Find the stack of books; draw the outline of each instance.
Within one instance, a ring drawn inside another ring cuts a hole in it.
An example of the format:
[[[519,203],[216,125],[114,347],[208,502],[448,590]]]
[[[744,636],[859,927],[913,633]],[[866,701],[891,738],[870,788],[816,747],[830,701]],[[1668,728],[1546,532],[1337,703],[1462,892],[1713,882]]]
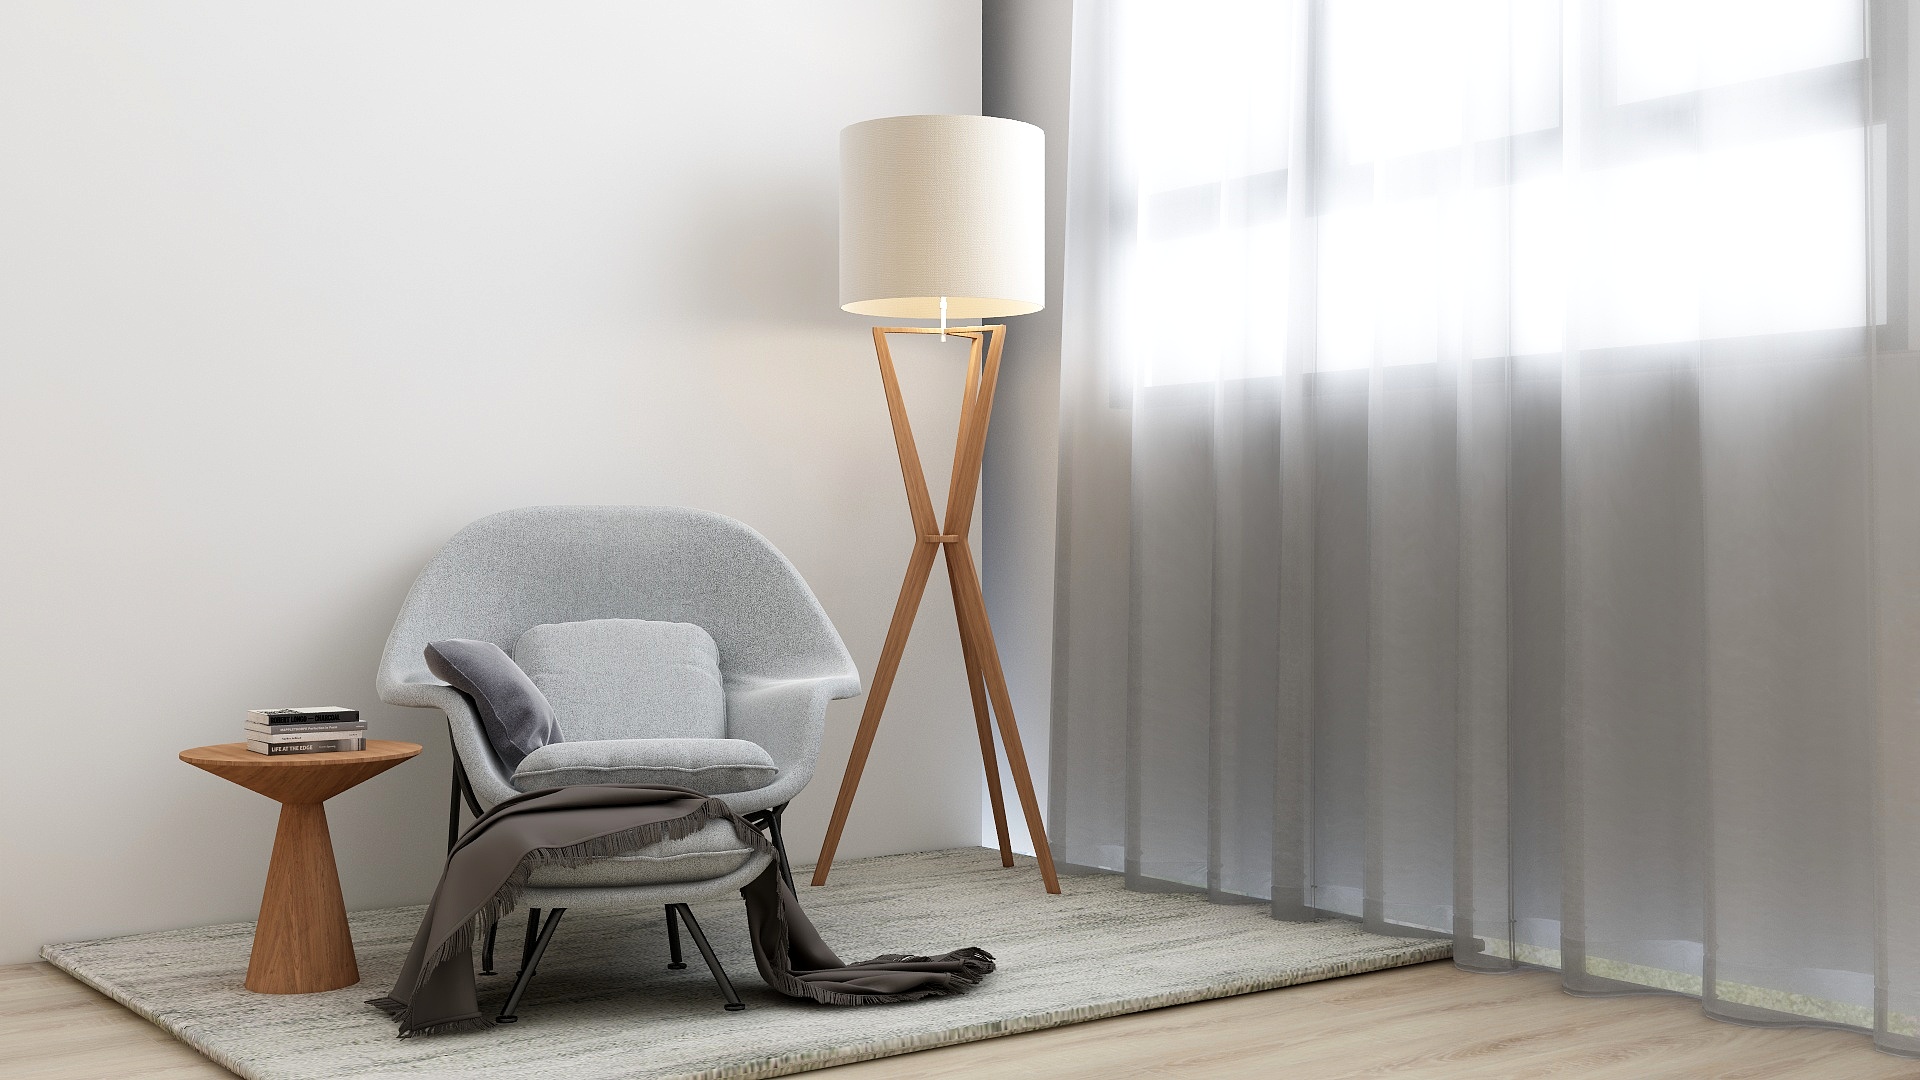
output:
[[[249,711],[246,721],[246,746],[251,751],[272,756],[365,750],[366,725],[361,719],[357,710],[330,706],[321,707],[268,709]]]

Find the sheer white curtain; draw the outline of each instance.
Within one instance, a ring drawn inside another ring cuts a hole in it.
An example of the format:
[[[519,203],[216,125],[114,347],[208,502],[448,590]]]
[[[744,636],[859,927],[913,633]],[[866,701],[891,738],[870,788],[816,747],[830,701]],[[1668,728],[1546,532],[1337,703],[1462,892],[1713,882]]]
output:
[[[1882,1048],[1920,1052],[1920,369],[1914,358],[1909,40],[1907,4],[1840,0],[1322,0],[1227,3],[1081,2],[1075,23],[1051,823],[1060,862],[1125,873],[1140,888],[1203,888],[1223,902],[1266,901],[1282,919],[1334,913],[1453,935],[1461,965],[1558,967],[1573,990],[1679,990],[1728,1019],[1827,1022],[1871,1031]]]

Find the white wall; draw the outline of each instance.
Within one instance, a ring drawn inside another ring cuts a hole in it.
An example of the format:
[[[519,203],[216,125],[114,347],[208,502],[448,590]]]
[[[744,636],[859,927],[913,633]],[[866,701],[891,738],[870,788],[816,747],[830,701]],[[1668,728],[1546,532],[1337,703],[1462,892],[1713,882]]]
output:
[[[444,729],[432,714],[378,705],[370,689],[375,660],[406,584],[439,543],[471,518],[535,503],[659,503],[704,506],[751,522],[796,561],[870,675],[912,540],[865,324],[835,309],[837,130],[848,122],[897,113],[978,111],[981,69],[979,0],[757,4],[196,3],[71,5],[45,0],[0,6],[0,694],[7,778],[0,786],[0,963],[27,960],[45,942],[252,917],[275,824],[270,802],[173,759],[180,748],[237,738],[245,708],[305,702],[362,706],[377,736],[425,742],[426,754],[329,804],[347,899],[353,909],[424,900],[441,860],[447,777]],[[980,777],[977,754],[948,598],[932,588],[841,856],[975,843]],[[819,776],[788,817],[796,857],[816,852],[861,702],[837,703]],[[957,363],[905,363],[933,473],[942,476],[960,375]]]
[[[1047,307],[1041,312],[1011,320],[984,466],[984,589],[1019,726],[1043,809],[1048,789],[1049,732],[1059,416],[1059,385],[1072,0],[983,0],[983,112],[1041,126],[1047,139]],[[1007,779],[1010,833],[1018,849],[1031,853],[1033,848]],[[995,843],[990,811],[982,810],[985,843]]]

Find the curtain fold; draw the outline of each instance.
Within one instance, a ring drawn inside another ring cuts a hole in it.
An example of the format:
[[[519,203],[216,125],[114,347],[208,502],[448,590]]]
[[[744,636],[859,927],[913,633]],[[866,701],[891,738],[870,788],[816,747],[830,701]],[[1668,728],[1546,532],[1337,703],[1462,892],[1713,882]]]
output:
[[[1355,917],[1378,929],[1451,935],[1466,968],[1554,967],[1576,992],[1675,990],[1729,1020],[1827,1023],[1871,1031],[1882,1049],[1920,1054],[1920,372],[1914,352],[1907,4],[1701,0],[1317,0],[1208,3],[1080,2],[1074,16],[1050,828],[1059,863],[1128,875],[1129,885],[1270,904],[1276,918]]]

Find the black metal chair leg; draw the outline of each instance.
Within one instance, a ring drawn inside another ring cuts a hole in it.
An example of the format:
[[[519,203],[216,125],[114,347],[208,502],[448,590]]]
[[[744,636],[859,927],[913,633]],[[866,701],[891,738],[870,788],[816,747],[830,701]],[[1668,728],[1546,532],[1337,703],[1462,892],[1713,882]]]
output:
[[[668,968],[674,970],[686,969],[686,965],[683,961],[677,914],[674,905],[665,905],[670,951],[670,961]]]
[[[782,877],[790,891],[794,890],[794,881],[782,831],[782,816],[787,804],[745,815],[746,820],[755,827],[766,832],[775,850],[776,860]]]
[[[536,938],[530,937],[528,955],[501,1011],[495,1018],[495,1023],[508,1024],[517,1022],[516,1010],[537,968],[538,963],[546,950],[561,918],[566,908],[551,909]],[[529,925],[530,929],[538,921],[539,911],[534,908]]]
[[[465,803],[471,815],[477,819],[483,815],[483,811],[472,787],[471,782],[456,751],[454,758],[453,767],[457,781]]]
[[[451,778],[450,802],[447,835],[447,850],[450,855],[457,841],[459,833],[461,797],[460,780],[456,766]]]
[[[687,928],[721,991],[726,1002],[725,1009],[729,1011],[741,1011],[747,1007],[740,999],[710,946],[700,926],[687,905],[677,904],[669,907],[677,908],[680,916],[685,920]]]
[[[538,936],[541,922],[541,909],[531,908],[529,912],[529,918],[523,944],[523,949],[520,967],[523,971],[530,966]]]
[[[456,751],[452,765],[452,789],[450,799],[447,850],[451,853],[461,833],[460,824],[460,810],[463,800],[474,819],[482,817],[482,811]]]
[[[768,814],[769,832],[775,849],[781,875],[787,884],[789,891],[795,891],[794,881],[782,833],[782,814],[785,808],[784,804],[772,809]]]
[[[497,930],[497,921],[488,923],[481,960],[481,974],[486,975],[496,974],[494,967],[494,954]]]

